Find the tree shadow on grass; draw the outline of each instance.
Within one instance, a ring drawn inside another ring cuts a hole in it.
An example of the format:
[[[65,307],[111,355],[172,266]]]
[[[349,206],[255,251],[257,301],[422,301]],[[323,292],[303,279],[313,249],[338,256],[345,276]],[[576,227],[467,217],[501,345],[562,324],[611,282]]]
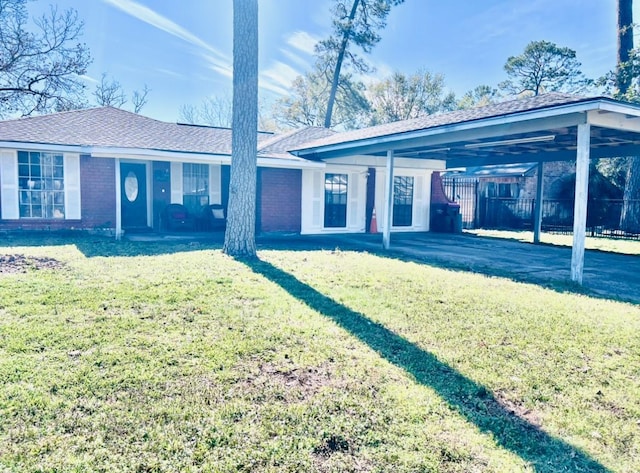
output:
[[[499,445],[511,451],[530,464],[538,473],[574,472],[606,472],[610,471],[582,451],[559,439],[552,436],[516,413],[493,395],[483,386],[467,378],[429,352],[422,349],[378,323],[374,322],[362,314],[354,311],[328,297],[284,271],[265,261],[257,259],[241,261],[256,273],[275,283],[307,306],[333,321],[363,342],[385,359],[413,376],[416,381],[433,389],[453,408],[482,431],[492,436]]]
[[[37,247],[74,245],[86,258],[101,257],[124,257],[153,256],[211,249],[220,249],[225,235],[221,233],[199,234],[150,234],[148,239],[128,240],[130,239],[116,240],[112,237],[86,234],[77,231],[59,232],[23,232],[14,234],[0,235],[0,249],[10,247]]]

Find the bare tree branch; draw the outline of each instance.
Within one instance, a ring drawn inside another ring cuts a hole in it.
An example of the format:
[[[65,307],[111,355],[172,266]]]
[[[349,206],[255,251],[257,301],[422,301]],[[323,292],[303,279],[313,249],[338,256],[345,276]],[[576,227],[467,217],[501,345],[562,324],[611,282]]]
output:
[[[146,83],[144,85],[142,91],[134,90],[132,97],[132,101],[134,109],[134,113],[140,113],[143,107],[147,104],[148,100],[147,98],[150,91]]]
[[[79,19],[75,10],[58,11],[56,7],[51,7],[48,13],[33,21],[33,27],[28,27],[27,0],[0,0],[0,117],[20,112],[22,116],[80,107],[85,105],[84,91],[85,87],[80,76],[84,74],[91,60],[87,46],[79,41],[84,25]]]
[[[97,84],[93,94],[96,100],[96,103],[100,106],[110,106],[118,108],[125,104],[127,100],[121,85],[117,80],[113,79],[109,80],[106,73],[103,73],[99,84]]]

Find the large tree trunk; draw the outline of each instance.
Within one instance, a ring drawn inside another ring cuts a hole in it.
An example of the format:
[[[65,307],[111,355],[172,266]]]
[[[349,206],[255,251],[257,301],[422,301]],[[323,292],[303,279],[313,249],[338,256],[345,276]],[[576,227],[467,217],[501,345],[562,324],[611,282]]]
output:
[[[233,0],[233,99],[232,122],[232,155],[227,226],[223,251],[231,256],[243,258],[254,258],[256,254],[255,233],[256,198],[258,88],[258,0]]]
[[[626,181],[624,193],[624,200],[621,218],[621,229],[626,232],[640,234],[640,157],[628,158],[629,162],[626,177]]]
[[[351,26],[355,17],[360,0],[354,0],[349,18],[349,28],[344,32],[334,71],[327,107],[324,124],[324,128],[331,128],[332,114],[335,102],[341,69],[349,39],[349,35],[351,34]]]
[[[630,53],[634,46],[633,35],[633,15],[632,8],[633,0],[618,0],[618,43],[616,84],[618,96],[623,96],[631,85],[632,77],[624,66],[630,60]],[[640,157],[627,158],[628,166],[626,176],[624,194],[624,202],[620,222],[621,230],[632,233],[640,233],[640,203],[636,200],[640,198]]]
[[[617,23],[618,34],[617,51],[617,75],[616,86],[620,95],[625,95],[631,83],[631,76],[627,73],[623,73],[624,65],[630,60],[630,52],[633,48],[633,17],[632,8],[633,0],[618,0]]]

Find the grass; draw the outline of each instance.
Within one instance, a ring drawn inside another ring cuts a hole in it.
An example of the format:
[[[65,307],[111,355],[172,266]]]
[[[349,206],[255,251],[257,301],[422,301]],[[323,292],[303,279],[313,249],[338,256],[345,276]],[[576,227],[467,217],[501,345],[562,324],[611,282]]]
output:
[[[555,472],[559,471],[632,472],[640,470],[640,307],[548,290],[540,287],[362,253],[343,251],[260,251],[260,261],[238,262],[205,245],[119,243],[106,240],[79,239],[71,245],[52,239],[42,242],[13,240],[1,253],[28,257],[24,271],[0,276],[0,472],[230,472],[234,471]]]
[[[595,250],[632,255],[640,255],[640,240],[631,240],[607,238],[593,237],[587,236],[585,240],[585,248]],[[486,230],[484,229],[464,230],[479,236],[509,239],[526,242],[533,242],[533,232],[529,231]],[[571,247],[573,242],[573,235],[556,234],[548,233],[541,233],[540,239],[541,243],[558,246],[566,246]]]

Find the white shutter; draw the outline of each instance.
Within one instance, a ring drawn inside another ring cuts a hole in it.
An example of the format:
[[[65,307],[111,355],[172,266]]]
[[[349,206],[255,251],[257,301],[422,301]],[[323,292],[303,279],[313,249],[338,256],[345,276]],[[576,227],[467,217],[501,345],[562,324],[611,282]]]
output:
[[[360,232],[365,230],[366,218],[365,212],[366,204],[366,183],[364,180],[364,175],[358,172],[349,173],[348,198],[348,227],[349,231]]]
[[[170,173],[171,193],[171,203],[183,204],[183,167],[182,163],[171,162],[171,167]]]
[[[375,204],[377,226],[379,231],[381,232],[385,225],[386,201],[385,197],[386,187],[386,172],[380,169],[376,169],[375,196],[374,200]]]
[[[64,153],[64,178],[65,200],[65,219],[72,219],[79,220],[81,217],[81,194],[80,171],[80,155],[71,153]]]
[[[0,210],[2,219],[19,219],[19,204],[18,173],[17,156],[15,151],[0,151],[0,199],[1,205]]]
[[[302,171],[302,204],[301,227],[301,233],[305,234],[321,232],[322,227],[322,212],[323,172],[306,169]]]
[[[221,165],[209,165],[209,200],[210,204],[222,204],[221,183]]]
[[[425,179],[424,175],[418,175],[414,177],[413,208],[413,214],[412,218],[414,227],[418,229],[425,229],[426,216],[428,211],[425,207],[425,184],[424,186]]]
[[[323,213],[324,178],[323,172],[318,171],[313,171],[313,192],[311,204],[312,214],[312,226],[318,229],[322,227],[324,222]]]
[[[428,231],[430,230],[430,223],[431,201],[431,181],[432,171],[427,171],[425,178],[425,197],[424,201],[425,213],[425,230]]]

